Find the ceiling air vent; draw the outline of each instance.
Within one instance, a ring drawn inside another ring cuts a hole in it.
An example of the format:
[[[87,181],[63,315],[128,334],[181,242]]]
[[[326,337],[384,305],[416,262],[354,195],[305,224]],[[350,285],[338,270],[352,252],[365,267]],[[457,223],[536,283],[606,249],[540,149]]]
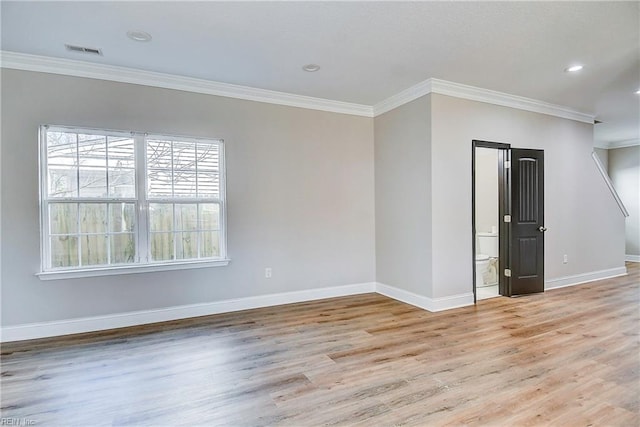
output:
[[[66,44],[65,43],[65,48],[69,51],[70,51],[89,54],[98,55],[102,56],[102,52],[101,49],[85,47]]]

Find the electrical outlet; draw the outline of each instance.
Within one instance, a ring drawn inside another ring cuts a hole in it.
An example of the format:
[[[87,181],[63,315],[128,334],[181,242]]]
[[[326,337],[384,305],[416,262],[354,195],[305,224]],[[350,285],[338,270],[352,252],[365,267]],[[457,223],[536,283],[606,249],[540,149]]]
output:
[[[265,269],[265,278],[269,279],[270,278],[272,277],[272,268],[268,267],[266,268]]]
[[[563,264],[567,264],[568,262],[568,255],[566,254],[564,254],[563,259]]]

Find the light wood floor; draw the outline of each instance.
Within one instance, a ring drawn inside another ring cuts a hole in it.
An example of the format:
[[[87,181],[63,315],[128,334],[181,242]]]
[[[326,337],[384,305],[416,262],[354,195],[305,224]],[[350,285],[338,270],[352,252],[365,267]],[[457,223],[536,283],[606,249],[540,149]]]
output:
[[[628,264],[630,275],[519,298],[496,298],[478,302],[477,306],[432,314],[375,294],[371,294],[234,313],[79,336],[9,344],[2,346],[2,417],[25,418],[39,426],[68,425],[207,425],[244,426],[267,425],[311,426],[328,425],[380,426],[404,425],[597,426],[640,426],[640,301],[638,264]]]

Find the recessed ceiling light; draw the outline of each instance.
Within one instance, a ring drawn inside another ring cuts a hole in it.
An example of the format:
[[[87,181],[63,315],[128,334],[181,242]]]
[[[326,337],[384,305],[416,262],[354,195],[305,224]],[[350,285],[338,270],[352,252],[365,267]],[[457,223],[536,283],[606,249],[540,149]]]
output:
[[[307,64],[302,67],[303,70],[307,72],[314,72],[318,71],[321,67],[319,65],[315,64]]]
[[[635,94],[640,95],[640,89],[638,89],[635,93]]]
[[[144,42],[151,41],[152,37],[149,33],[142,31],[129,31],[126,33],[129,38],[135,41]]]
[[[585,67],[582,65],[574,65],[565,69],[565,72],[577,72],[583,69]]]

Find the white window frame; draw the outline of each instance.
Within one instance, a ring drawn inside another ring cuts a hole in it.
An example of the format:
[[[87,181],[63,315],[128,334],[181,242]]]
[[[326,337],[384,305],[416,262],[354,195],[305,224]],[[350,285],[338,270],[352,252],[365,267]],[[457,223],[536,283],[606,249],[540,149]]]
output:
[[[125,274],[212,267],[225,266],[231,261],[227,256],[226,182],[226,163],[223,139],[217,138],[199,138],[160,134],[149,134],[142,132],[131,132],[79,127],[41,125],[39,137],[39,164],[41,259],[40,272],[35,274],[42,280],[51,280]],[[149,261],[151,252],[148,203],[175,203],[177,198],[148,198],[146,139],[159,139],[209,144],[217,144],[219,148],[219,172],[220,194],[219,199],[187,198],[179,198],[180,203],[212,202],[219,204],[219,219],[220,223],[219,238],[220,256],[213,258],[204,258],[181,260]],[[64,199],[48,198],[48,169],[46,131],[55,131],[131,137],[134,141],[135,159],[135,198],[86,198],[76,197]],[[137,224],[134,230],[134,236],[136,251],[135,262],[128,264],[80,267],[51,267],[49,228],[49,202],[55,203],[61,200],[74,203],[93,202],[116,202],[135,203]]]

